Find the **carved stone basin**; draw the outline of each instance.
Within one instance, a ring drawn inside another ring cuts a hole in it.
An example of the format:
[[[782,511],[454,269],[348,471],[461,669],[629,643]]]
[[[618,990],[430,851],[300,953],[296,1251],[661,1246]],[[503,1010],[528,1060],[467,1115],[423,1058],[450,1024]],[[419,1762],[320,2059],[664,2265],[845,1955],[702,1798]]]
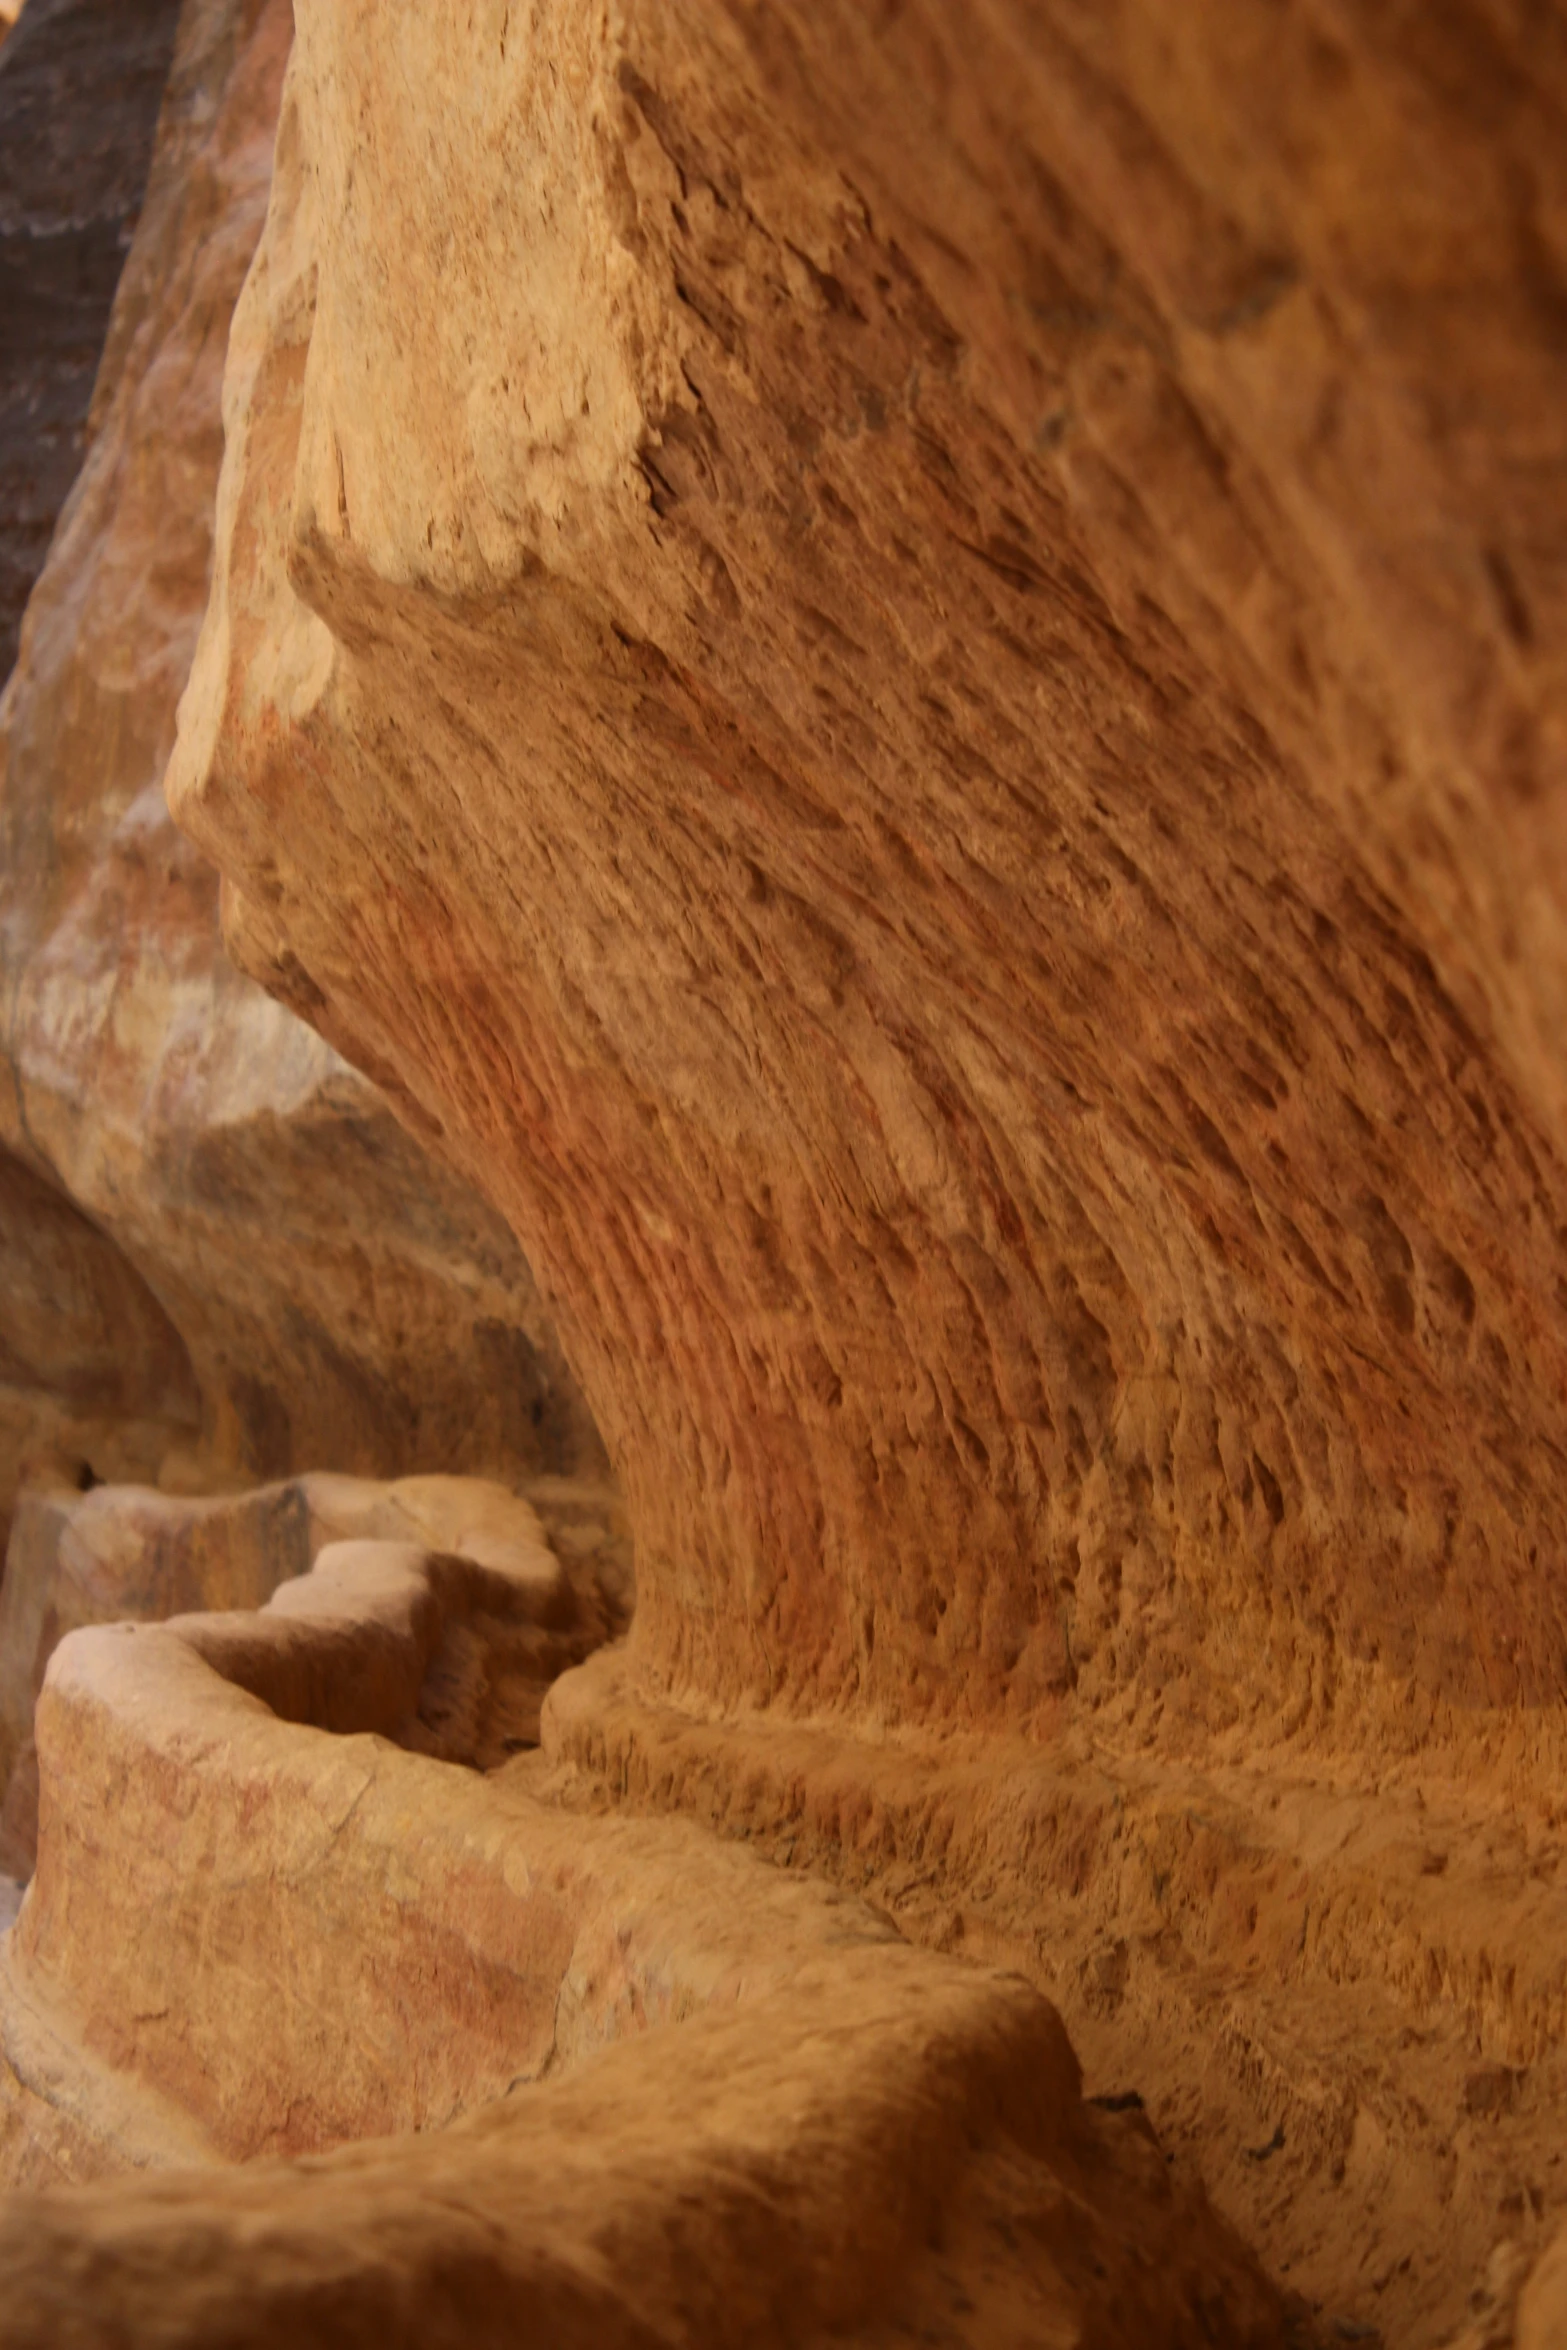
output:
[[[104,2179],[0,2212],[9,2345],[43,2348],[64,2310],[90,2311],[94,2344],[157,2326],[160,2344],[266,2343],[305,2323],[311,2342],[361,2342],[416,2308],[423,2326],[538,2324],[551,2342],[782,2341],[875,2322],[855,2340],[893,2342],[913,2313],[984,2311],[984,2341],[1072,2342],[1113,2317],[1118,2342],[1174,2344],[1201,2305],[1216,2343],[1282,2342],[1278,2297],[1135,2118],[1092,2110],[1056,2011],[1022,1978],[910,1947],[880,1911],[684,1821],[604,1811],[551,1745],[581,1611],[570,1575],[542,1538],[478,1557],[374,1538],[333,1543],[259,1609],[76,1631],[54,1653],[38,1705],[39,1863],[16,1926],[0,1943],[0,2154],[18,2187]]]

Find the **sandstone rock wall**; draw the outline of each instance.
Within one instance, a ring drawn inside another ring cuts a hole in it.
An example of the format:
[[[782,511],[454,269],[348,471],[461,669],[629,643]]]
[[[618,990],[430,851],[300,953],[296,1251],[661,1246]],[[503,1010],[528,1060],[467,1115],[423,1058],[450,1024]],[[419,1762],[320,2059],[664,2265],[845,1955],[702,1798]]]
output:
[[[892,1718],[1033,1719],[1086,1700],[1164,1737],[1235,1725],[1250,1739],[1385,1712],[1419,1736],[1433,1711],[1557,1702],[1565,1685],[1562,999],[1564,61],[1556,18],[1526,36],[1484,11],[1277,13],[1240,0],[1174,24],[1159,7],[730,7],[474,8],[457,24],[301,0],[269,222],[231,344],[218,577],[169,785],[179,817],[229,873],[234,951],[364,1067],[503,1204],[542,1278],[630,1493],[646,1580],[635,1650],[648,1681],[704,1704],[775,1698]]]
[[[318,1465],[359,1471],[567,1469],[602,1457],[513,1238],[492,1209],[410,1143],[373,1090],[310,1031],[231,970],[219,945],[217,876],[170,826],[160,783],[208,580],[226,325],[265,211],[280,81],[292,30],[287,0],[202,0],[185,8],[145,207],[116,301],[95,395],[91,444],[27,611],[18,665],[0,707],[0,1268],[9,1306],[0,1354],[0,1520],[28,1460],[191,1486]],[[78,89],[60,112],[115,146],[118,118]],[[41,44],[55,24],[90,38],[72,14],[40,5],[27,18],[27,41]],[[0,97],[31,54],[17,36]],[[79,176],[63,128],[56,177]],[[29,460],[46,471],[40,413]],[[27,156],[8,146],[5,168],[19,179]]]
[[[533,1261],[630,1495],[641,1587],[633,1639],[526,1697],[543,1751],[457,1745],[428,1693],[438,1618],[461,1714],[491,1651],[438,1551],[328,1560],[260,1613],[67,1639],[42,1692],[39,1876],[0,1962],[0,2134],[12,2178],[310,2146],[517,2087],[470,2120],[280,2168],[130,2182],[0,2212],[0,2287],[18,2341],[160,2323],[169,2339],[512,2337],[520,2321],[597,2340],[1147,2338],[1484,2346],[1552,2338],[1559,2255],[1567,2066],[1561,786],[1566,64],[1551,12],[1264,6],[703,0],[453,11],[300,0],[265,229],[230,340],[214,586],[169,779],[180,817],[226,869],[226,929],[246,968],[381,1086],[410,1131],[499,1204]],[[201,271],[259,211],[282,18],[194,7],[223,104],[167,117],[183,156],[109,382],[143,385],[106,528],[38,594],[5,726],[40,682],[13,822],[43,895],[11,905],[19,1109],[4,1129],[24,1250],[15,1388],[189,1480],[331,1444],[488,1444],[467,1206],[416,1248],[398,1143],[349,1069],[212,961],[212,900],[145,792],[206,555],[200,484],[173,385],[211,381]],[[148,612],[144,478],[190,528],[137,753],[91,806],[40,764],[99,690],[97,578]],[[1269,2290],[1185,2191],[1187,2158],[1302,2305]],[[864,1911],[718,1848],[719,1835],[872,1903]],[[837,1921],[815,1952],[774,1929],[794,1898]],[[52,1355],[50,1263],[82,1268]],[[127,1507],[122,1493],[51,1505],[86,1528]],[[1104,2104],[1083,2111],[1056,2006]]]

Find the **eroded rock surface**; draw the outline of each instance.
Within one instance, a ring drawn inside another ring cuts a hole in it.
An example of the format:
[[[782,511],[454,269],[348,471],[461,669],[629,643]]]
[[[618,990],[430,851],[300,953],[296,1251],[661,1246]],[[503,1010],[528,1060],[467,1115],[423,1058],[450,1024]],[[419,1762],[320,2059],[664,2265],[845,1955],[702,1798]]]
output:
[[[224,337],[266,206],[279,86],[292,28],[288,0],[201,0],[185,9],[145,210],[119,291],[95,398],[91,445],[28,610],[19,663],[0,708],[0,1243],[8,1310],[0,1342],[0,1522],[20,1475],[42,1464],[192,1487],[316,1467],[372,1473],[600,1468],[603,1456],[512,1235],[492,1209],[410,1142],[373,1089],[310,1030],[232,970],[220,949],[217,876],[171,827],[160,784],[209,576]],[[43,42],[57,18],[86,42],[92,10],[40,6],[27,17],[27,42]],[[58,129],[57,179],[74,186],[69,135]],[[12,89],[28,55],[19,34],[0,91]],[[107,145],[121,147],[112,113],[98,124]]]
[[[634,1596],[630,1542],[614,1489],[560,1479],[536,1480],[526,1500],[499,1486],[468,1478],[427,1476],[386,1483],[319,1473],[239,1494],[205,1499],[177,1498],[148,1489],[102,1485],[83,1495],[67,1489],[27,1489],[20,1498],[0,1585],[0,1868],[28,1877],[36,1854],[38,1777],[32,1718],[50,1656],[69,1632],[90,1625],[259,1608],[287,1581],[307,1574],[323,1548],[355,1539],[432,1546],[438,1553],[507,1576],[538,1565],[542,1513],[564,1563],[548,1573],[564,1583],[559,1638],[525,1667],[513,1656],[504,1689],[468,1672],[465,1634],[448,1644],[417,1709],[421,1748],[487,1767],[518,1745],[536,1743],[540,1700],[558,1673],[628,1625]]]
[[[238,953],[389,1084],[502,1201],[554,1297],[631,1496],[649,1582],[635,1637],[644,1673],[697,1699],[843,1703],[883,1719],[1048,1720],[1069,1696],[1155,1731],[1297,1728],[1357,1711],[1556,1702],[1564,1677],[1562,1252],[1561,597],[1563,61],[1555,34],[1516,49],[1477,15],[1401,49],[1376,21],[1287,26],[1243,0],[1173,32],[1160,8],[903,10],[630,6],[612,18],[480,7],[437,41],[415,17],[302,5],[270,220],[232,342],[219,575],[170,783],[180,817],[232,876]]]
[[[1282,2302],[1139,2122],[1088,2108],[1060,2019],[1021,1978],[921,1953],[855,1898],[767,1866],[693,1825],[597,1817],[540,1757],[483,1775],[425,1760],[426,1694],[462,1630],[492,1692],[570,1647],[581,1594],[516,1505],[466,1559],[381,1539],[335,1543],[261,1611],[75,1634],[57,1652],[38,1713],[46,1795],[38,1872],[0,1958],[0,2156],[11,2180],[46,2185],[131,2165],[175,2168],[151,2188],[9,2203],[0,2214],[7,2341],[137,2339],[153,2320],[164,2343],[272,2343],[302,2322],[317,2343],[441,2338],[460,2312],[465,2340],[498,2341],[537,2324],[558,2344],[797,2342],[806,2339],[1068,2342],[1282,2344]],[[215,2175],[210,2165],[396,2131],[345,2155]],[[113,1834],[98,1819],[105,1784],[118,1794]]]
[[[383,1088],[412,1132],[498,1204],[534,1265],[630,1500],[640,1575],[635,1627],[541,1701],[542,1750],[479,1773],[491,1640],[424,1548],[332,1554],[259,1614],[68,1638],[42,1693],[39,1875],[7,1947],[14,2178],[256,2154],[255,2168],[56,2195],[0,2215],[0,2274],[22,2340],[78,2305],[106,2339],[157,2301],[170,2339],[256,2340],[327,2312],[346,2340],[537,2316],[563,2340],[899,2339],[915,2321],[975,2341],[1220,2337],[1534,2344],[1556,2322],[1567,2057],[1567,1718],[1563,836],[1567,51],[1549,11],[1105,7],[699,1],[439,12],[300,0],[266,226],[230,339],[214,586],[168,783],[180,819],[226,872],[226,931],[245,968]],[[158,1410],[259,1465],[274,1406],[225,1370],[213,1289],[125,1220],[191,1367]],[[542,2080],[562,2018],[704,2004],[730,1933],[765,1915],[790,1979]],[[856,1953],[809,1958],[718,1833],[834,1884]],[[1154,2185],[1191,2157],[1302,2312]],[[1119,2121],[1101,2198],[1055,2040],[1057,2010]],[[257,1943],[286,1995],[266,2032],[234,1954]],[[272,1330],[252,1250],[230,1284],[252,1332]],[[227,1168],[243,1189],[264,1122],[239,1119]],[[450,1628],[446,1710],[414,1703]],[[338,2054],[346,1983],[377,2035]],[[64,1143],[69,1191],[118,1234]],[[162,1902],[178,1960],[136,1921]]]
[[[1560,27],[1487,14],[1155,9],[626,6],[609,17],[480,6],[435,40],[417,18],[303,0],[267,230],[231,340],[217,579],[169,782],[179,816],[226,869],[235,953],[363,1066],[503,1204],[550,1296],[632,1504],[642,1591],[627,1667],[651,1799],[745,1814],[753,1781],[727,1728],[695,1777],[677,1758],[695,1725],[753,1709],[784,1759],[791,1713],[831,1716],[853,1740],[836,1813],[779,1760],[778,1838],[822,1818],[821,1865],[889,1802],[885,1738],[1026,1735],[1114,1793],[1154,1757],[1149,1834],[1148,1904],[1117,1933],[1097,1827],[1058,1872],[1105,1938],[1073,1949],[1072,2029],[1113,2013],[1156,2063],[1161,2015],[1189,2018],[1201,2093],[1175,2063],[1150,2095],[1187,2121],[1277,2260],[1401,2339],[1437,2339],[1499,2236],[1536,2243],[1563,2191],[1546,2162],[1561,1999],[1510,1939],[1560,1873],[1566,1419],[1562,1004],[1564,58]],[[935,1887],[917,1932],[1000,1905],[1013,1952],[1046,1976],[1057,1925],[1023,1839],[963,1842],[936,1808],[899,1858]],[[1364,1792],[1407,1827],[1432,1787],[1452,1825],[1426,1874],[1502,1891],[1481,1919],[1427,1887],[1374,1902],[1376,1832],[1333,1865],[1338,1799]],[[1508,2136],[1514,2088],[1465,2106],[1467,2076],[1524,2064],[1545,2134]],[[1442,2111],[1402,2099],[1394,2052],[1429,2031]],[[613,1787],[628,1745],[608,1716],[582,1734]],[[1436,2229],[1405,2198],[1414,2147],[1428,2149]],[[1326,2052],[1315,2124],[1294,2112],[1310,2051]],[[1203,1825],[1214,1773],[1238,1805]]]

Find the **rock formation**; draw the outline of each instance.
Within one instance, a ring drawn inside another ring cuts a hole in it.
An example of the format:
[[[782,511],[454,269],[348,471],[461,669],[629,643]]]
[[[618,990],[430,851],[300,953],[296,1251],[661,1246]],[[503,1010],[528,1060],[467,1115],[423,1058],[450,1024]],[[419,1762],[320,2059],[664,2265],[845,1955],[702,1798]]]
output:
[[[375,1092],[309,1030],[236,975],[220,951],[217,877],[171,827],[160,784],[209,576],[225,330],[265,209],[278,90],[292,23],[286,0],[186,8],[145,209],[116,302],[93,405],[90,448],[27,613],[20,660],[0,708],[0,1272],[12,1310],[0,1335],[0,1526],[24,1467],[200,1485],[318,1466],[352,1471],[571,1469],[603,1460],[514,1241],[494,1211],[407,1141]],[[39,57],[68,89],[94,10],[35,6],[0,76],[0,107]],[[88,87],[74,101],[98,137],[118,139]],[[19,145],[5,160],[19,182],[28,156]],[[28,215],[26,251],[49,244]]]
[[[1059,2017],[1022,1979],[922,1954],[860,1901],[766,1867],[687,1825],[592,1817],[539,1756],[532,1773],[485,1747],[527,1748],[537,1730],[538,1694],[605,1624],[513,1502],[444,1558],[386,1538],[336,1542],[260,1611],[79,1633],[60,1648],[37,1713],[46,1803],[38,1873],[0,1963],[9,2080],[0,2078],[0,2157],[31,2184],[175,2164],[150,2194],[13,2203],[0,2216],[7,2342],[41,2348],[70,2323],[178,2344],[279,2342],[303,2321],[311,2339],[505,2339],[534,2324],[554,2343],[793,2341],[857,2323],[859,2340],[891,2340],[945,2310],[953,2339],[1104,2338],[1262,2345],[1281,2339],[1282,2303],[1137,2121],[1088,2108]],[[258,2160],[382,2138],[303,2172]],[[145,2297],[148,2221],[161,2238],[155,2308]],[[112,1835],[99,1825],[103,1786],[119,1791]]]
[[[1113,6],[673,0],[442,11],[298,0],[265,227],[229,336],[213,585],[167,781],[175,816],[220,868],[234,959],[377,1086],[417,1143],[500,1209],[533,1269],[626,1494],[639,1570],[630,1638],[528,1683],[541,1752],[406,1752],[447,1634],[478,1675],[523,1620],[429,1540],[324,1554],[258,1612],[67,1639],[39,1698],[39,1871],[4,1960],[10,2176],[187,2160],[180,2176],[23,2203],[0,2219],[0,2285],[29,2344],[83,2306],[86,2342],[159,2318],[166,2340],[272,2341],[307,2317],[345,2342],[532,2321],[562,2341],[958,2340],[1305,2339],[1539,2344],[1560,2310],[1567,2015],[1567,1615],[1560,1564],[1567,1527],[1567,850],[1561,819],[1567,700],[1567,35],[1552,10]],[[150,1154],[118,1215],[56,1140],[23,1170],[89,1209],[147,1293],[88,1284],[75,1360],[168,1428],[201,1412],[208,1461],[293,1466],[298,1433],[260,1441],[289,1365],[333,1359],[299,1314],[304,1263],[181,1257]],[[452,1249],[396,1363],[429,1362],[446,1417],[332,1407],[336,1467],[486,1466]],[[1280,2281],[1268,2286],[1127,2115],[1140,2112]],[[276,1198],[271,1126],[250,1119],[221,1163]],[[250,1945],[280,1997],[272,2040],[237,1992]],[[197,1084],[167,1119],[182,1153],[211,1126]],[[1086,2109],[1049,2000],[1114,2114]],[[169,1965],[131,1919],[167,1914]]]
[[[868,1719],[1052,1722],[1063,1699],[1177,1742],[1187,1725],[1259,1738],[1365,1712],[1554,1702],[1567,1651],[1554,1558],[1563,1533],[1561,957],[1553,771],[1563,718],[1552,500],[1567,412],[1557,320],[1561,59],[1515,59],[1478,18],[1409,52],[1267,29],[1245,0],[1176,45],[1149,12],[987,9],[957,37],[938,10],[773,9],[743,30],[721,9],[473,11],[461,34],[309,0],[300,11],[269,224],[232,339],[218,576],[169,784],[177,813],[231,878],[230,941],[501,1200],[553,1300],[631,1497],[648,1584],[634,1639],[643,1676],[698,1703],[850,1704]]]
[[[463,1754],[470,1763],[501,1761],[508,1732],[536,1744],[539,1705],[546,1682],[627,1626],[634,1594],[629,1543],[614,1494],[599,1486],[549,1478],[531,1481],[529,1502],[474,1478],[415,1477],[387,1485],[333,1474],[315,1474],[227,1497],[193,1501],[133,1487],[99,1485],[86,1494],[34,1488],[20,1497],[0,1594],[0,1868],[25,1880],[36,1858],[38,1777],[32,1718],[52,1652],[71,1631],[91,1625],[262,1607],[284,1583],[309,1573],[320,1551],[335,1543],[370,1540],[431,1548],[439,1559],[459,1558],[508,1572],[515,1554],[539,1548],[542,1519],[562,1548],[548,1571],[571,1584],[572,1608],[547,1679],[533,1673],[521,1720],[509,1720],[505,1730],[471,1728]]]

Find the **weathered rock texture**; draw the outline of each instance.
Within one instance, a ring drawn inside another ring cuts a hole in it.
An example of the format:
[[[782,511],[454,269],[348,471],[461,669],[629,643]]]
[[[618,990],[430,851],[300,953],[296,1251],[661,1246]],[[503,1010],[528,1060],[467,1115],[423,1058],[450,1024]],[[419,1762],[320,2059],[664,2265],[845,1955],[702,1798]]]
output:
[[[514,1240],[496,1214],[407,1139],[371,1086],[225,961],[219,939],[217,877],[170,826],[160,783],[207,586],[220,440],[219,391],[227,322],[262,220],[291,15],[285,0],[204,0],[186,9],[146,207],[116,303],[95,400],[92,443],[27,614],[20,661],[0,708],[0,1264],[9,1307],[0,1340],[0,1521],[28,1460],[60,1456],[102,1477],[170,1477],[187,1484],[315,1466],[354,1470],[569,1468],[602,1458]],[[26,19],[29,42],[78,17],[40,5]],[[61,116],[90,111],[90,93],[73,92]],[[27,60],[19,38],[0,95]]]
[[[472,8],[458,26],[303,0],[268,228],[231,345],[219,574],[169,785],[181,818],[231,875],[236,952],[368,1068],[501,1199],[553,1299],[630,1494],[648,1586],[634,1636],[641,1672],[698,1703],[848,1704],[881,1720],[1049,1721],[1069,1695],[1163,1732],[1321,1723],[1375,1694],[1411,1720],[1562,1695],[1567,1209],[1561,1152],[1564,298],[1561,25],[1513,39],[1482,13],[1285,19],[1239,0],[1172,29],[1163,9],[790,7]]]
[[[424,1758],[471,1759],[449,1703],[457,1679],[502,1707],[582,1630],[580,1591],[512,1502],[459,1557],[384,1539],[336,1543],[261,1611],[77,1634],[57,1652],[38,1713],[46,1795],[39,1869],[0,1959],[0,2155],[11,2178],[43,2184],[119,2166],[253,2158],[251,2169],[7,2206],[0,2217],[7,2343],[140,2341],[274,2344],[302,2326],[313,2343],[513,2340],[534,2330],[558,2345],[903,2340],[1163,2344],[1281,2344],[1283,2305],[1136,2120],[1089,2110],[1059,2018],[1022,1979],[918,1952],[858,1900],[780,1873],[687,1824],[592,1818],[535,1758],[483,1777]],[[301,2168],[253,2164],[379,2131],[405,2135]],[[439,1503],[458,1524],[459,1481],[444,1481]],[[117,1790],[112,1835],[99,1815],[103,1786]]]
[[[1072,2028],[1151,2059],[1156,2101],[1217,2158],[1272,2255],[1411,2342],[1446,2331],[1498,2234],[1533,2242],[1563,2193],[1546,2166],[1564,2013],[1554,1942],[1521,1953],[1561,1880],[1567,1416],[1562,819],[1567,61],[1559,19],[1483,11],[1023,6],[475,6],[457,21],[302,0],[268,224],[231,340],[217,578],[169,783],[179,817],[226,868],[232,945],[501,1202],[541,1278],[630,1495],[642,1593],[620,1694],[597,1682],[577,1751],[611,1788],[757,1825],[827,1867],[884,1872],[911,1932],[994,1937],[1045,1980],[1065,1965]],[[860,1744],[824,1782],[781,1727],[802,1712],[915,1747],[960,1732],[982,1789],[1015,1730],[1074,1768],[1034,1816],[948,1788],[899,1809],[900,1762]],[[1429,2034],[1432,2106],[1399,2088],[1402,2035]],[[758,1707],[765,1762],[730,1727],[693,1754],[694,1726]],[[1429,1786],[1443,1838],[1417,1839]]]
[[[340,1475],[315,1474],[237,1495],[208,1499],[175,1498],[152,1490],[101,1485],[84,1495],[65,1489],[29,1489],[20,1498],[0,1585],[0,1870],[29,1877],[36,1854],[38,1779],[32,1719],[50,1656],[68,1633],[90,1625],[262,1607],[285,1581],[306,1575],[323,1547],[355,1539],[432,1546],[442,1555],[511,1574],[538,1558],[541,1513],[566,1562],[548,1573],[571,1596],[555,1644],[517,1683],[502,1721],[492,1707],[459,1729],[467,1704],[460,1671],[446,1698],[445,1747],[474,1765],[497,1763],[514,1743],[535,1743],[541,1693],[560,1671],[627,1626],[633,1593],[630,1547],[616,1495],[608,1488],[557,1479],[534,1480],[530,1502],[480,1480],[425,1475],[385,1485]]]
[[[9,1950],[17,2167],[288,2151],[395,2125],[402,2143],[50,2198],[0,2221],[0,2277],[17,2340],[46,2340],[73,2296],[95,2341],[157,2309],[167,2340],[507,2335],[524,2307],[554,2339],[887,2339],[950,2308],[952,2340],[1200,2338],[1182,2242],[1214,2281],[1210,2332],[1286,2325],[1194,2219],[1156,2241],[1174,2300],[1113,2312],[1151,2205],[1129,2177],[1069,2207],[1109,2282],[1035,2289],[1080,2142],[1039,1993],[1056,2001],[1101,2090],[1147,2108],[1337,2339],[1537,2341],[1551,2323],[1566,2097],[1567,1150],[1563,599],[1567,596],[1567,35],[1554,12],[1311,6],[684,0],[442,10],[300,0],[266,227],[229,343],[215,582],[168,783],[179,818],[225,869],[227,934],[243,964],[384,1087],[411,1129],[497,1201],[536,1268],[630,1499],[640,1591],[630,1642],[559,1681],[541,1708],[543,1751],[481,1778],[403,1749],[427,1619],[471,1602],[418,1552],[334,1557],[258,1616],[67,1639],[39,1706],[40,1868]],[[647,2003],[644,1925],[679,1909],[684,1958],[657,1976],[678,2006],[763,1881],[655,1812],[681,1809],[872,1900],[912,1942],[808,1960],[748,2015],[695,2017],[427,2135],[504,2071],[470,2020],[482,1980],[523,2079],[593,1993]],[[268,1420],[190,1341],[190,1391]],[[242,1955],[255,1942],[280,1993],[269,2038]],[[166,1886],[176,1958],[134,1930]],[[354,2042],[342,1984],[384,2037]],[[602,1930],[607,1972],[563,1957]]]

